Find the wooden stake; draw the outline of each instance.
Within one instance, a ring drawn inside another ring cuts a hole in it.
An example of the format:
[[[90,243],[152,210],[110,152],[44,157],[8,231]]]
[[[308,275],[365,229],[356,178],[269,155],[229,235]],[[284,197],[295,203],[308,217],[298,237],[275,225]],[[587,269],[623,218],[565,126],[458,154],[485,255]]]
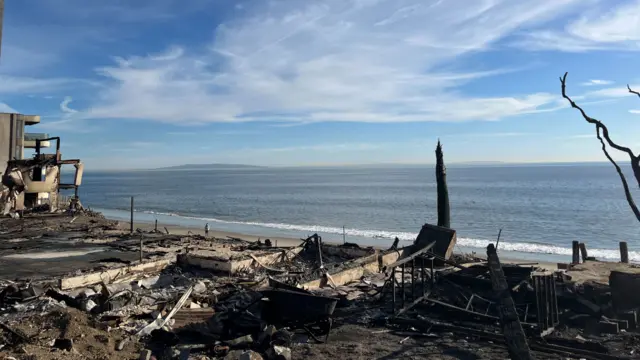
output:
[[[143,258],[143,236],[141,233],[140,240],[140,261],[142,264]]]
[[[492,288],[497,300],[500,322],[510,358],[524,360],[532,360],[535,358],[531,354],[527,339],[519,319],[511,293],[494,245],[490,243],[487,248],[487,259],[491,278]]]
[[[133,233],[134,231],[134,198],[132,195],[130,202],[131,200],[130,211],[130,232]]]
[[[579,241],[573,241],[572,244],[572,263],[574,264],[578,264],[580,263],[579,246]]]
[[[588,261],[587,260],[588,255],[585,243],[581,243],[580,242],[579,247],[581,254],[583,263],[584,262]]]
[[[629,259],[627,243],[625,242],[621,242],[619,243],[621,258],[621,262],[624,263],[629,263]]]
[[[155,226],[154,230],[157,231],[158,231],[158,221],[156,218],[155,222]]]

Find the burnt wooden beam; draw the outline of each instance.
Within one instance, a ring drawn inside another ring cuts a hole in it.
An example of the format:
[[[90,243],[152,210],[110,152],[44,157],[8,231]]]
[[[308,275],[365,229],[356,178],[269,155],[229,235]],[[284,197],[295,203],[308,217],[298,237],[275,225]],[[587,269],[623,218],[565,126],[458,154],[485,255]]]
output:
[[[402,318],[396,318],[391,321],[396,325],[410,326],[424,332],[452,332],[462,334],[492,341],[497,345],[504,346],[505,339],[497,334],[487,331],[440,322]],[[576,358],[577,354],[581,358],[597,360],[626,360],[630,357],[622,357],[571,346],[564,346],[552,344],[540,341],[535,341],[530,345],[534,351],[550,354],[554,354],[569,358]],[[520,359],[511,357],[513,359]]]
[[[437,225],[442,227],[449,228],[451,227],[450,222],[450,208],[448,191],[446,179],[446,169],[443,158],[442,145],[438,139],[436,150],[436,169],[437,191],[437,201],[438,221]]]
[[[572,244],[572,263],[575,264],[580,264],[579,241],[573,241]]]
[[[410,255],[403,258],[385,267],[384,270],[393,268],[409,262],[413,260],[423,254],[427,253],[436,243],[436,241],[434,241],[419,249]]]
[[[494,245],[490,243],[487,248],[487,255],[493,290],[496,295],[497,305],[504,338],[507,345],[509,354],[512,359],[527,360],[534,360],[528,344],[527,339],[519,319],[511,293],[508,285]]]
[[[621,262],[624,263],[629,263],[629,258],[627,242],[621,242],[619,243],[621,258]]]
[[[580,243],[579,246],[583,262],[586,262],[588,257],[588,253],[587,251],[586,244],[584,243]]]

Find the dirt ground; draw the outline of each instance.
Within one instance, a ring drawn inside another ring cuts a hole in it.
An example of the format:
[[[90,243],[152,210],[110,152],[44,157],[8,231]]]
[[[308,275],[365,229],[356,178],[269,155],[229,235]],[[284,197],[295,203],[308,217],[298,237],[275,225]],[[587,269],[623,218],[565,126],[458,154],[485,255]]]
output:
[[[409,337],[402,335],[396,335],[390,332],[385,328],[371,328],[355,325],[344,325],[333,330],[328,343],[308,345],[304,344],[292,346],[293,359],[328,360],[382,360],[401,359],[484,360],[510,359],[505,348],[488,342],[465,338],[451,333],[442,333],[434,334],[434,337]],[[561,359],[561,357],[555,357],[544,354],[536,354],[536,359]]]
[[[571,280],[577,283],[583,283],[587,281],[591,281],[602,284],[607,285],[609,284],[609,276],[612,271],[617,271],[636,274],[640,274],[640,265],[609,262],[589,261],[584,263],[575,265],[567,272],[567,275],[571,276]]]
[[[18,359],[46,360],[81,359],[109,360],[114,359],[137,359],[143,346],[135,341],[127,344],[122,351],[116,351],[115,347],[118,341],[122,339],[124,334],[119,330],[108,331],[99,329],[99,325],[92,322],[85,313],[72,308],[68,308],[43,315],[35,316],[27,322],[9,323],[8,325],[21,331],[31,338],[31,343],[20,345],[12,349],[7,348],[0,351],[0,359],[5,359],[12,356]],[[57,349],[52,347],[52,342],[60,337],[73,340],[73,347],[71,351]]]

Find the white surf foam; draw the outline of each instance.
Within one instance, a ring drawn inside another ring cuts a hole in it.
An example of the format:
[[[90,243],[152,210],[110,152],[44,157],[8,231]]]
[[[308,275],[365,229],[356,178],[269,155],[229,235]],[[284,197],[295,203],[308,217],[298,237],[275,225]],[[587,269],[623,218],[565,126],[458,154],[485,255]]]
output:
[[[281,230],[305,232],[310,233],[317,233],[334,234],[339,235],[343,234],[343,228],[317,225],[298,225],[282,223],[274,223],[252,222],[230,221],[213,218],[186,216],[173,213],[168,213],[149,211],[142,211],[143,213],[183,218],[202,221],[262,227]],[[501,241],[499,246],[501,250],[517,252],[560,255],[571,256],[573,252],[571,248],[548,244],[544,244],[528,242],[519,242]],[[418,234],[417,232],[397,232],[380,230],[345,228],[344,233],[348,236],[354,236],[375,239],[393,239],[397,236],[400,240],[407,241],[411,241],[415,240]],[[463,237],[458,237],[457,242],[458,246],[485,249],[490,243],[494,243],[494,240],[482,239]],[[618,249],[603,249],[589,248],[589,255],[604,260],[618,260],[620,255]],[[636,262],[640,262],[640,252],[636,251],[629,251],[629,260]]]

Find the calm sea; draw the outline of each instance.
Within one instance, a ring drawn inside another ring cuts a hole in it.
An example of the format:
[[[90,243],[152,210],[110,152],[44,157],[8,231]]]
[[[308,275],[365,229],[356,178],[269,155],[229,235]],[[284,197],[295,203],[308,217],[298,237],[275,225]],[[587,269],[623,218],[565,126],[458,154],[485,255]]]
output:
[[[370,245],[390,245],[394,236],[407,241],[414,240],[423,222],[436,223],[436,191],[434,166],[406,167],[273,168],[259,168],[216,170],[160,170],[117,172],[86,172],[80,192],[83,204],[116,219],[129,219],[130,196],[135,196],[136,221],[158,221],[163,224],[203,227],[208,222],[215,229],[269,237],[277,236],[303,238],[317,231],[326,240],[343,241],[343,230],[347,241]],[[482,253],[489,242],[495,242],[499,229],[503,229],[499,247],[502,252],[513,253],[520,257],[551,261],[567,259],[573,239],[585,242],[591,255],[604,259],[614,260],[619,258],[618,241],[628,241],[632,260],[640,261],[640,226],[628,207],[616,171],[608,164],[450,166],[447,173],[451,205],[452,227],[458,231],[458,250]],[[636,197],[640,202],[640,192],[633,186]]]

